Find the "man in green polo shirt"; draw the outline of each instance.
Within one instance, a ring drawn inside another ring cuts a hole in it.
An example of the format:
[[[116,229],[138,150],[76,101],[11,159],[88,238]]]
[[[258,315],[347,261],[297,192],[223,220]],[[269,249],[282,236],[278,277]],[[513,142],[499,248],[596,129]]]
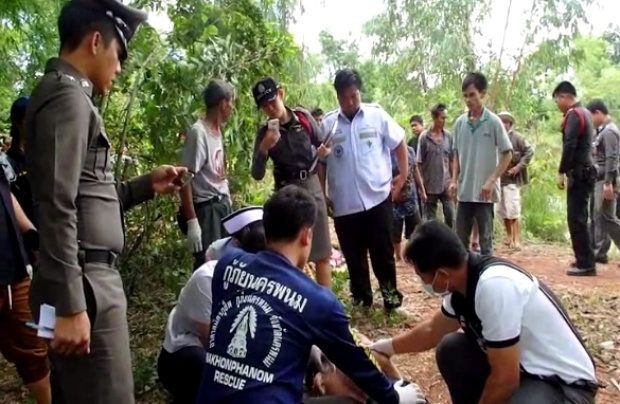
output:
[[[484,107],[482,103],[488,86],[487,78],[482,73],[469,73],[465,78],[462,85],[462,93],[469,111],[459,117],[454,126],[453,137],[452,181],[449,188],[451,193],[457,197],[456,231],[465,245],[469,246],[474,220],[478,226],[481,253],[487,255],[493,254],[493,225],[494,213],[493,204],[499,200],[500,178],[507,168],[512,158],[512,144],[499,117]]]

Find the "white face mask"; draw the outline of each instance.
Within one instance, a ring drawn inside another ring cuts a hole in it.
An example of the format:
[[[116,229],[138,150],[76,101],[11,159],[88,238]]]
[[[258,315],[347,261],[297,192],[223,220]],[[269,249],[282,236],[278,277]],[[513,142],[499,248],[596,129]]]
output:
[[[446,290],[443,292],[436,292],[433,288],[438,272],[436,272],[432,282],[429,284],[422,282],[422,287],[424,291],[428,294],[433,297],[439,298],[443,298],[450,294],[452,292],[448,291],[449,282],[446,286]]]

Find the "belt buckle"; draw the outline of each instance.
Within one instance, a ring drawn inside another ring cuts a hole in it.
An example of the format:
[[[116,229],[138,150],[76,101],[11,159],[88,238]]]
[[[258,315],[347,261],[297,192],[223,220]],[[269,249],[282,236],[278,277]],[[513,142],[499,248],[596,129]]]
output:
[[[308,171],[306,170],[301,170],[299,173],[299,179],[303,181],[305,181],[308,177]]]
[[[110,267],[114,267],[118,258],[118,255],[115,253],[110,251],[109,253],[108,251],[108,264]]]

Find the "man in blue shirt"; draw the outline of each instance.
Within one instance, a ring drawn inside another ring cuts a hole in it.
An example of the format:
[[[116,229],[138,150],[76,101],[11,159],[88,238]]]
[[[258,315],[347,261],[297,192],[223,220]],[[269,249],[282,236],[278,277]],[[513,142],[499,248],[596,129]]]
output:
[[[417,386],[400,381],[393,383],[380,372],[368,349],[360,347],[352,335],[344,308],[331,291],[315,283],[300,270],[307,262],[312,243],[312,231],[317,215],[316,201],[309,192],[295,185],[288,185],[273,195],[264,206],[263,222],[268,250],[253,254],[234,249],[225,254],[218,262],[213,274],[211,331],[208,343],[205,369],[197,403],[302,403],[304,377],[309,360],[311,347],[315,345],[344,373],[376,401],[382,403],[424,403],[425,399]]]

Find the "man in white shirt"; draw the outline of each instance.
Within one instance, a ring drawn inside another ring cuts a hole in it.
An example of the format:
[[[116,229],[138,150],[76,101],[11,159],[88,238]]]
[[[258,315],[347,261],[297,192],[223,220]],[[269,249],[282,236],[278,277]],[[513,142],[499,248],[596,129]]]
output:
[[[322,124],[322,142],[329,141],[331,152],[317,168],[323,190],[327,190],[328,203],[331,204],[335,229],[341,249],[346,260],[350,279],[352,297],[355,303],[367,307],[372,306],[373,300],[368,261],[369,254],[374,274],[378,281],[383,298],[384,308],[389,311],[399,308],[402,303],[402,295],[397,288],[394,248],[392,241],[394,220],[392,201],[399,197],[409,171],[407,146],[404,140],[405,132],[382,107],[376,104],[361,103],[362,78],[354,69],[344,69],[337,72],[334,82],[340,108],[325,115]],[[392,178],[392,166],[391,151],[395,156],[399,174]]]
[[[564,403],[573,404],[594,403],[597,387],[595,366],[578,332],[559,301],[547,287],[526,271],[512,263],[502,259],[468,252],[457,236],[443,223],[433,220],[420,225],[405,249],[405,259],[413,265],[426,292],[443,297],[442,309],[410,331],[389,339],[379,340],[370,347],[387,355],[420,352],[436,348],[436,359],[439,370],[448,387],[453,404],[493,404],[497,403],[528,404]]]

